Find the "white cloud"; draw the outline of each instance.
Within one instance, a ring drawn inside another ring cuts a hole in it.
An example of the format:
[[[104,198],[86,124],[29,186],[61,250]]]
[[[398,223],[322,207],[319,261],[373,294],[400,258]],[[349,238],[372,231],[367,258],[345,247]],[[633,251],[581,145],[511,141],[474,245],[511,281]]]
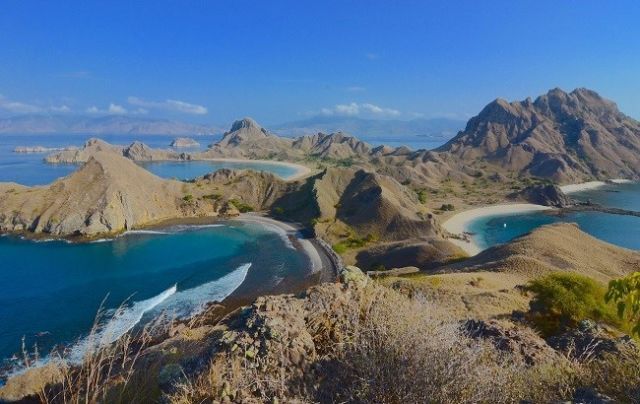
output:
[[[50,110],[53,112],[62,113],[66,113],[71,112],[71,108],[66,105],[62,105],[58,106],[54,106],[50,107]]]
[[[402,113],[395,109],[381,107],[370,103],[358,103],[352,102],[348,104],[338,104],[331,108],[323,108],[320,114],[327,115],[355,116],[364,115],[371,115],[379,117],[389,117],[398,116]]]
[[[112,103],[111,103],[108,108],[108,113],[111,114],[119,115],[120,114],[126,114],[127,112],[127,110],[123,107],[119,105]]]
[[[101,114],[118,115],[122,115],[128,112],[125,108],[120,105],[114,103],[110,103],[106,109],[101,109],[95,106],[88,107],[85,111],[91,114]]]
[[[137,97],[131,96],[127,98],[129,104],[147,109],[159,109],[184,113],[190,114],[201,115],[207,114],[208,112],[207,108],[203,106],[186,102],[184,101],[168,99],[163,101],[152,101],[144,100]]]
[[[41,112],[43,109],[37,106],[17,101],[10,100],[0,94],[0,109],[2,109],[12,113],[34,113]]]

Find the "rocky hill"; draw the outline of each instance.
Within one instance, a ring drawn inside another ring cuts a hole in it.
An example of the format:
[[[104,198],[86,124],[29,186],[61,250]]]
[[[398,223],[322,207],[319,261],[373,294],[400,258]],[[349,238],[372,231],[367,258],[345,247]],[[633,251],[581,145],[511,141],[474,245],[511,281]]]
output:
[[[79,235],[92,237],[101,234],[111,234],[173,218],[214,213],[211,204],[185,203],[185,185],[177,181],[165,180],[157,177],[121,155],[119,150],[104,147],[98,143],[91,145],[91,153],[82,167],[70,175],[54,182],[48,186],[31,188],[3,186],[4,192],[0,193],[0,230],[5,231],[28,231],[34,233],[45,233],[57,236]]]
[[[80,149],[68,149],[45,156],[45,161],[52,164],[66,163],[67,164],[76,164],[86,162],[97,152],[106,151],[121,155],[133,161],[154,161],[177,160],[188,160],[190,155],[169,150],[154,149],[141,142],[136,141],[126,147],[112,145],[99,139],[91,138]]]
[[[561,183],[585,181],[589,179],[626,178],[638,178],[640,174],[640,123],[622,114],[614,103],[587,89],[577,89],[569,93],[556,88],[536,99],[510,103],[502,99],[498,99],[489,104],[476,116],[468,122],[466,128],[438,151],[454,155],[466,164],[479,166],[484,162],[506,171],[524,175],[548,178]]]

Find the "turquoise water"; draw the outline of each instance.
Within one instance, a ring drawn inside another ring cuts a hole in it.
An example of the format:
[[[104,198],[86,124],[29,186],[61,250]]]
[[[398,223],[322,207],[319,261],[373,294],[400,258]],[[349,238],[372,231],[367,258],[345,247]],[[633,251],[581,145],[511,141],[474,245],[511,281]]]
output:
[[[19,154],[13,152],[14,148],[20,146],[34,146],[55,147],[80,146],[92,136],[77,134],[61,135],[57,134],[17,135],[8,135],[0,134],[0,182],[16,182],[27,186],[45,185],[76,170],[78,166],[71,164],[48,165],[42,160],[47,154]],[[289,167],[274,164],[258,163],[251,163],[211,162],[198,161],[194,162],[157,162],[140,164],[162,178],[192,179],[221,168],[242,169],[247,168],[271,172],[283,178],[287,178],[295,174],[295,170]],[[168,149],[170,143],[174,136],[162,135],[101,135],[96,136],[114,145],[127,145],[137,140],[141,141],[154,148]],[[405,145],[413,149],[424,148],[431,149],[441,145],[446,140],[438,141],[416,136],[381,137],[362,138],[374,145],[386,144],[394,146]],[[198,136],[193,138],[201,144],[199,148],[176,149],[185,152],[193,152],[206,149],[207,145],[219,140],[220,136]]]
[[[640,250],[640,217],[608,214],[597,212],[579,212],[561,215],[545,212],[535,212],[526,214],[510,215],[499,215],[477,219],[468,225],[468,231],[475,234],[474,239],[481,248],[487,248],[494,245],[507,242],[532,230],[543,225],[558,222],[568,222],[577,223],[582,230],[604,241],[627,248]],[[571,194],[574,199],[583,201],[590,200],[605,206],[622,208],[630,210],[640,211],[640,184],[631,184],[609,185],[597,189]]]
[[[76,170],[79,166],[72,164],[47,164],[43,160],[47,153],[13,153],[14,149],[19,146],[34,146],[55,147],[80,146],[91,137],[82,135],[0,135],[0,182],[16,182],[27,186],[45,185]],[[270,172],[283,178],[288,178],[296,173],[295,169],[284,165],[255,162],[219,162],[193,161],[191,162],[163,162],[141,163],[139,164],[160,177],[187,180],[224,168],[237,169],[251,169]],[[128,145],[137,139],[152,147],[166,149],[174,137],[161,135],[128,136],[124,135],[101,135],[100,138],[112,144],[121,145]],[[192,152],[202,150],[217,139],[212,136],[202,136],[194,138],[201,144],[200,148],[192,149],[176,149],[185,152]]]
[[[249,169],[269,172],[285,179],[293,176],[297,173],[297,169],[284,165],[261,162],[232,162],[210,161],[188,161],[186,162],[139,162],[140,165],[158,176],[165,178],[174,178],[180,180],[189,180],[223,168],[240,170],[241,169]]]
[[[590,200],[591,201],[605,206],[637,211],[640,211],[640,183],[627,183],[625,184],[608,184],[598,188],[590,190],[578,192],[570,194],[571,197],[577,200],[585,202]]]
[[[201,310],[203,302],[224,300],[228,295],[249,297],[272,292],[286,279],[286,283],[304,282],[308,277],[309,258],[292,247],[286,237],[262,227],[238,222],[226,222],[222,225],[199,227],[174,227],[163,231],[128,234],[109,241],[75,244],[60,241],[36,242],[10,237],[0,237],[0,325],[0,358],[7,358],[19,351],[21,338],[25,335],[27,347],[37,343],[41,352],[47,352],[56,344],[73,342],[87,332],[102,301],[106,298],[106,308],[113,309],[128,299],[128,309],[123,317],[110,320],[110,328],[116,336],[140,320],[167,310],[181,317]]]

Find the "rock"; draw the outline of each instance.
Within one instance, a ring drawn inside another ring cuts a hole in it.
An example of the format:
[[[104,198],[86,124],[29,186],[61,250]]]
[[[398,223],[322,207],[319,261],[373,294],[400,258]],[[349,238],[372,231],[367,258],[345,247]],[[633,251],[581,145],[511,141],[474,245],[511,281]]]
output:
[[[591,359],[601,359],[607,354],[619,354],[631,350],[638,351],[638,346],[629,336],[615,337],[608,333],[604,328],[589,320],[582,320],[576,329],[572,329],[560,335],[549,337],[547,340],[548,344],[555,349],[580,361]]]
[[[563,192],[558,186],[551,184],[535,184],[537,185],[532,185],[518,192],[508,195],[512,199],[521,199],[534,204],[556,207],[564,207],[572,205],[573,203],[572,199]]]
[[[200,145],[198,142],[191,138],[181,137],[177,137],[179,138],[175,138],[170,144],[170,147],[179,148],[184,148],[199,147]]]
[[[578,404],[604,404],[615,403],[616,401],[609,397],[598,392],[591,388],[587,387],[581,387],[576,389],[573,398],[573,403]]]
[[[474,339],[484,339],[492,343],[497,349],[521,356],[527,365],[533,365],[559,359],[559,355],[540,337],[531,329],[513,324],[509,325],[502,324],[495,320],[486,321],[476,320],[467,320],[460,325],[463,333]]]
[[[162,367],[158,375],[158,381],[159,385],[164,386],[168,386],[183,378],[184,378],[184,371],[182,367],[178,364],[174,363],[170,363]]]
[[[355,283],[361,282],[365,282],[369,279],[358,267],[347,265],[349,266],[344,267],[340,274],[340,279],[342,283],[357,282]]]

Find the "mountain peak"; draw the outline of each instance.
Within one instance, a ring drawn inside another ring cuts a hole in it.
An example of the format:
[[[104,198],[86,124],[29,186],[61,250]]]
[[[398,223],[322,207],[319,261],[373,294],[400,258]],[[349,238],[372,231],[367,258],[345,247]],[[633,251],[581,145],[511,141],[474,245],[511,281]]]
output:
[[[259,130],[263,128],[256,122],[256,121],[249,117],[245,117],[245,118],[238,120],[237,120],[233,123],[231,127],[230,132],[234,132],[243,129],[257,129]]]

